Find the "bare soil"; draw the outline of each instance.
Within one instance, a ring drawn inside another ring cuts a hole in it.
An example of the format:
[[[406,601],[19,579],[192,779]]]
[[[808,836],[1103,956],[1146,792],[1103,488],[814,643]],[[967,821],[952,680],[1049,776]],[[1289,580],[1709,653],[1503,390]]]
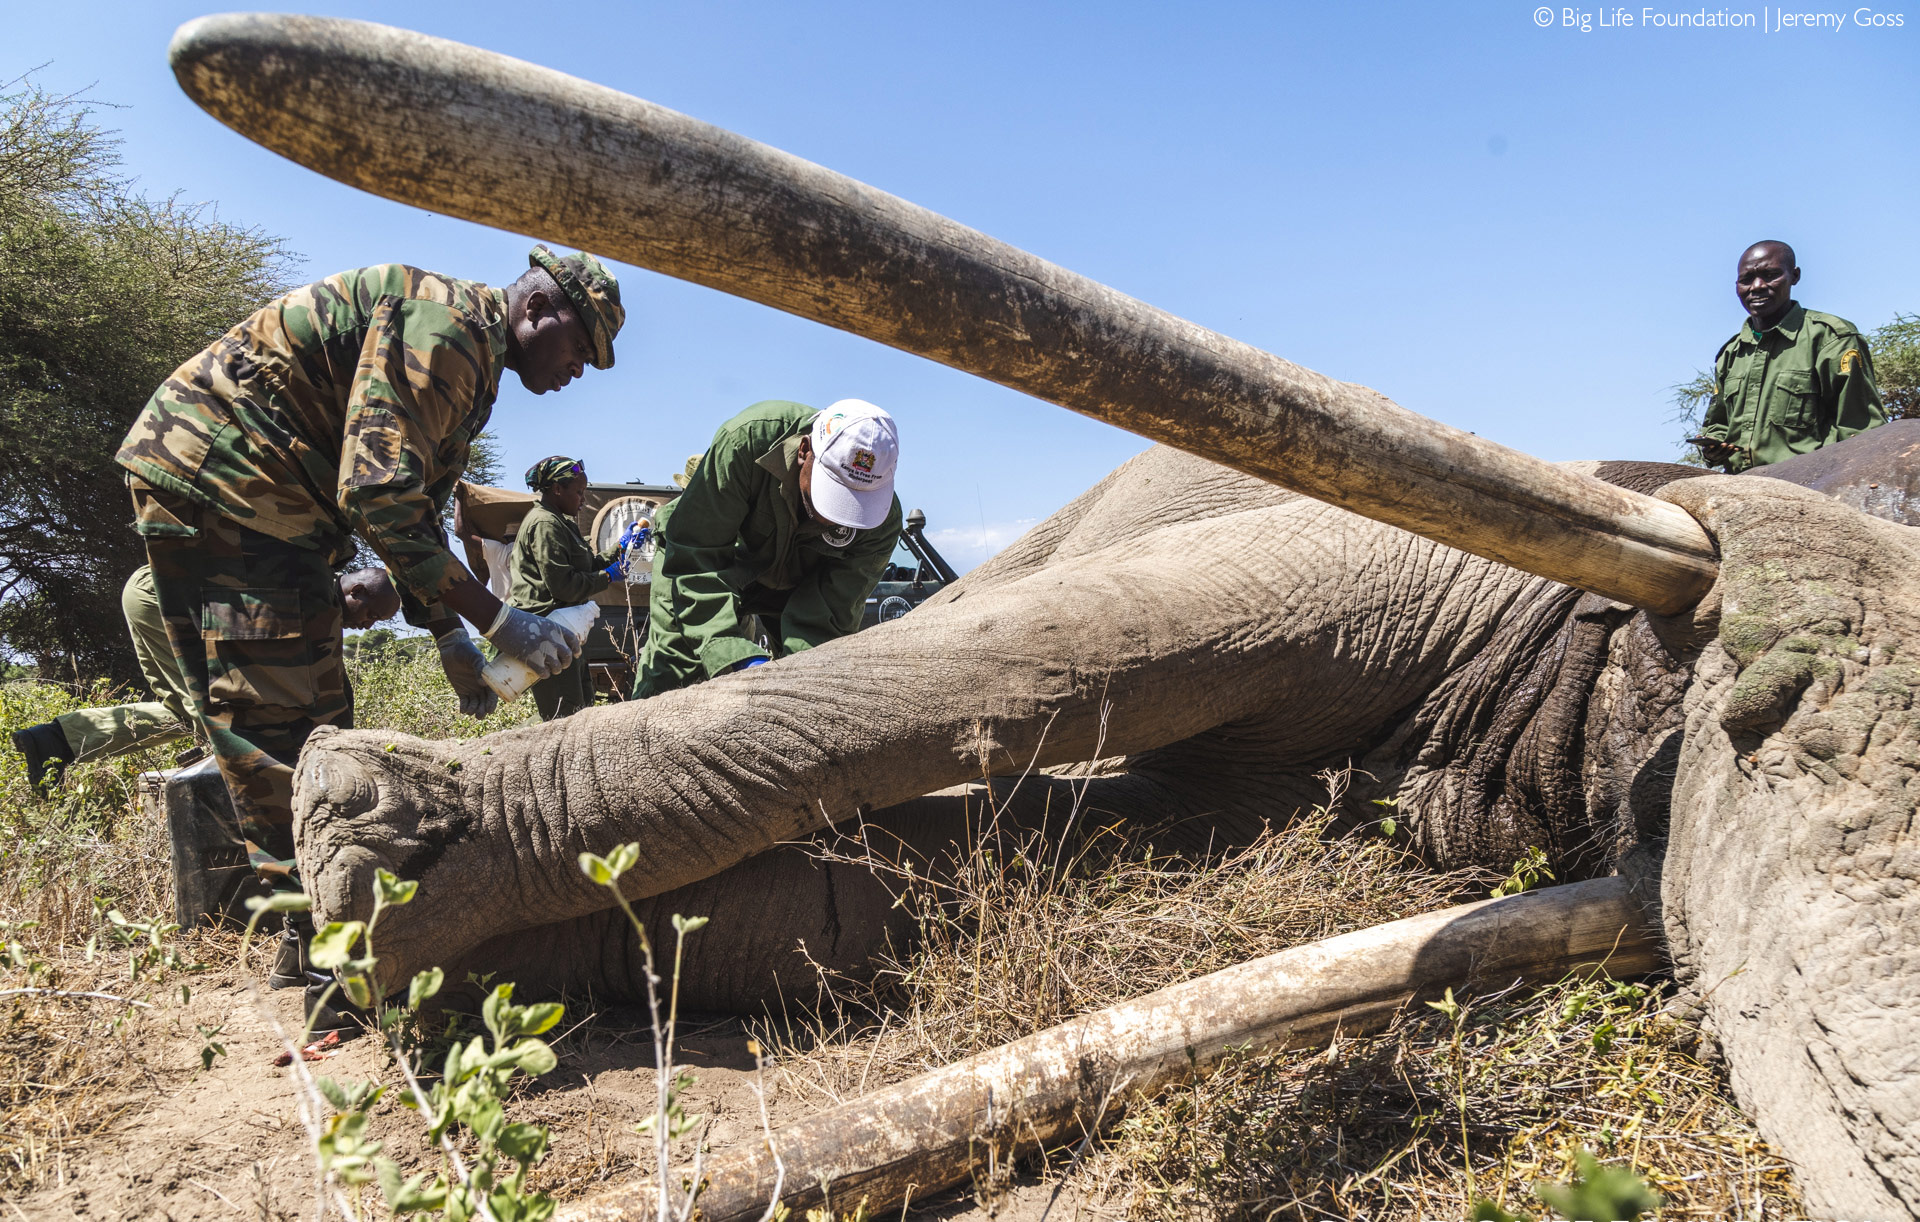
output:
[[[6,1200],[3,1216],[32,1219],[278,1220],[311,1216],[315,1168],[300,1114],[301,1090],[290,1067],[275,1065],[301,1018],[298,991],[256,992],[236,968],[173,978],[173,990],[133,989],[156,1008],[133,1011],[116,1033],[95,1036],[122,1042],[125,1073],[116,1087],[98,1083],[96,1103],[110,1115],[102,1130],[80,1144],[48,1142],[44,1187]],[[643,1174],[652,1147],[632,1129],[655,1105],[655,1060],[651,1032],[641,1011],[572,1013],[557,1029],[558,1068],[519,1091],[512,1118],[550,1126],[552,1148],[532,1178],[534,1185],[563,1202]],[[689,1112],[709,1118],[708,1141],[715,1152],[757,1136],[761,1128],[748,1026],[737,1018],[692,1016],[684,1019],[675,1063],[695,1079],[682,1097]],[[346,1083],[398,1079],[380,1040],[362,1036],[308,1063],[311,1073]],[[837,1101],[815,1075],[771,1069],[762,1079],[774,1128]],[[409,1173],[437,1165],[420,1136],[419,1122],[390,1095],[377,1108],[372,1132]],[[1014,1222],[1037,1222],[1056,1193],[1038,1174],[1028,1172],[995,1196],[993,1215]],[[911,1210],[915,1217],[950,1219],[988,1216],[968,1190],[933,1198]],[[95,999],[35,998],[56,1015],[83,1006],[124,1015],[125,1008]],[[1052,1218],[1091,1217],[1071,1190],[1060,1193]],[[204,1026],[226,1051],[203,1069]],[[380,1217],[376,1190],[369,1188],[369,1214]],[[182,980],[192,991],[183,1005],[176,988]]]
[[[291,1068],[274,1066],[301,1019],[298,991],[257,994],[233,971],[195,977],[189,1002],[157,992],[154,1011],[138,1011],[122,1028],[140,1060],[107,1128],[76,1153],[60,1149],[46,1187],[8,1202],[9,1212],[30,1218],[293,1218],[311,1209],[314,1167],[300,1113],[301,1093]],[[536,1173],[536,1186],[564,1200],[637,1172],[649,1149],[631,1127],[654,1108],[654,1052],[644,1013],[569,1016],[554,1044],[561,1061],[554,1071],[521,1090],[512,1117],[551,1126],[553,1148]],[[689,1111],[711,1117],[711,1141],[717,1149],[757,1132],[760,1125],[746,1030],[738,1020],[696,1018],[684,1027],[677,1057],[696,1080],[684,1097]],[[380,1040],[363,1036],[308,1064],[312,1072],[344,1082],[394,1082],[398,1077]],[[390,1095],[378,1106],[372,1132],[409,1172],[432,1166],[416,1117]],[[812,1107],[801,1090],[782,1090],[775,1073],[768,1082],[769,1105],[775,1125]],[[214,1030],[225,1052],[203,1069],[201,1026]],[[118,1009],[106,1002],[46,999],[47,1007],[89,1005]]]

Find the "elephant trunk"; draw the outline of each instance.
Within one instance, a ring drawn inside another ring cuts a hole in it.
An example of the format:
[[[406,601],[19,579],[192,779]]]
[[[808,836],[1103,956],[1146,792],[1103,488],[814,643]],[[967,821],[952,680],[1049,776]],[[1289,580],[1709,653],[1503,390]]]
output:
[[[843,1203],[864,1200],[875,1216],[963,1181],[990,1156],[1009,1160],[1079,1138],[1120,1113],[1128,1102],[1216,1062],[1229,1050],[1295,1047],[1380,1028],[1412,998],[1471,982],[1503,986],[1517,978],[1544,983],[1578,970],[1627,975],[1653,970],[1661,960],[1659,937],[1622,878],[1608,878],[1444,910],[1282,951],[1109,1008],[821,1112],[709,1163],[698,1210],[710,1222],[747,1222],[762,1217],[775,1194],[795,1212],[824,1203],[827,1192]],[[633,1222],[654,1217],[654,1189],[643,1182],[602,1193],[561,1211],[562,1222]]]
[[[1679,508],[1563,469],[1404,410],[1370,389],[1333,380],[1185,321],[918,207],[811,163],[642,100],[512,58],[397,29],[347,20],[252,14],[200,18],[177,31],[170,56],[181,87],[217,118],[268,147],[338,180],[421,208],[559,240],[773,306],[944,363],[1425,537],[1633,605],[1676,613],[1702,596],[1715,574],[1713,544]]]

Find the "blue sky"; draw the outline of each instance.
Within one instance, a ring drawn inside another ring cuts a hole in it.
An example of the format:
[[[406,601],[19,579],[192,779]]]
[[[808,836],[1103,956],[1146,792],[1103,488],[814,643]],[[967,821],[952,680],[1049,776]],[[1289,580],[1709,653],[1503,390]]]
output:
[[[1805,269],[1801,300],[1870,328],[1919,307],[1920,3],[1837,9],[1840,27],[1780,28],[1777,7],[1453,5],[575,3],[314,4],[312,11],[399,24],[543,63],[647,98],[828,165],[1182,315],[1333,376],[1374,386],[1409,408],[1550,459],[1673,456],[1668,388],[1705,365],[1742,317],[1730,287],[1738,251],[1763,236],[1792,241]],[[1145,445],[1138,438],[925,361],[711,291],[620,267],[630,319],[617,367],[538,401],[509,380],[494,416],[511,473],[553,451],[583,456],[596,479],[665,479],[733,412],[761,398],[868,398],[896,413],[904,441],[899,490],[961,567],[975,563]],[[392,259],[500,283],[523,268],[526,239],[411,210],[330,182],[252,145],[199,112],[174,85],[164,59],[169,33],[202,5],[73,1],[10,10],[0,78],[28,71],[56,91],[91,86],[145,190],[217,202],[222,216],[284,236],[311,276]],[[1748,15],[1751,28],[1648,28],[1646,12]]]

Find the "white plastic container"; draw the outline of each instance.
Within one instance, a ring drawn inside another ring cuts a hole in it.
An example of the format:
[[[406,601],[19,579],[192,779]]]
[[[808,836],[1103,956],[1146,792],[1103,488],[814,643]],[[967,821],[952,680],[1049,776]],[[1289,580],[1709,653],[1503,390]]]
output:
[[[539,679],[535,672],[517,659],[502,655],[487,664],[482,671],[483,680],[502,700],[515,701]],[[545,618],[572,632],[578,637],[584,650],[587,633],[599,613],[599,605],[589,602],[555,611]]]
[[[650,523],[647,523],[649,530],[647,537],[628,545],[626,552],[627,575],[626,582],[630,585],[651,585],[652,572],[656,551],[656,544],[651,534]],[[640,519],[645,524],[647,519]]]

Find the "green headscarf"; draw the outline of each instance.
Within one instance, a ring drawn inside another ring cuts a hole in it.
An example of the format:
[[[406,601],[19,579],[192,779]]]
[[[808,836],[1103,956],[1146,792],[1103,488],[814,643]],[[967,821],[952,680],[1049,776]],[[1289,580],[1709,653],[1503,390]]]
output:
[[[539,493],[550,487],[566,483],[575,477],[585,475],[583,464],[576,459],[557,455],[542,459],[527,470],[525,478],[528,487]]]

